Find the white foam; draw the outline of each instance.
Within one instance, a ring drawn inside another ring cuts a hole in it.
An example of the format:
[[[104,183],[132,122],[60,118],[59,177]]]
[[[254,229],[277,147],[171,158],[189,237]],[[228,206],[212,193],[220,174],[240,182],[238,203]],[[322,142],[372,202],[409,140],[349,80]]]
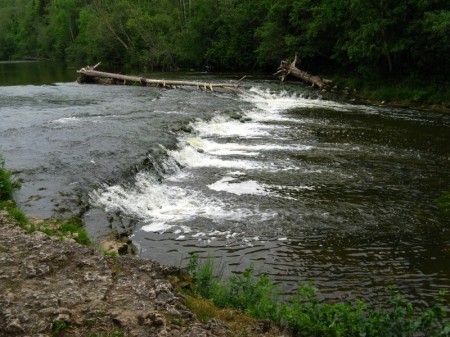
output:
[[[181,226],[181,230],[184,231],[182,232],[186,234],[192,232],[192,229],[190,227],[186,226]]]
[[[64,124],[73,123],[77,123],[81,121],[80,118],[76,117],[66,117],[62,118],[52,121],[54,123]]]
[[[230,158],[228,160],[227,156],[264,157],[262,152],[275,150],[280,151],[308,151],[314,148],[312,146],[302,145],[288,145],[266,144],[253,145],[236,143],[225,143],[215,142],[209,139],[205,139],[198,137],[188,137],[182,140],[184,143],[180,150],[167,151],[176,161],[184,166],[193,168],[204,167],[225,168],[246,170],[265,169],[272,171],[294,170],[299,168],[285,163],[278,167],[274,164],[262,163],[261,161]]]
[[[221,242],[218,244],[223,245],[224,240],[226,241],[225,245],[240,243],[246,246],[253,246],[252,242],[265,242],[261,241],[259,236],[247,237],[245,232],[222,231],[218,230],[213,230],[206,233],[204,232],[200,232],[191,236],[193,238],[197,238],[199,244],[207,245],[211,245],[217,242]]]
[[[202,237],[206,236],[207,234],[203,232],[199,232],[197,233],[192,235],[193,238]]]
[[[189,137],[185,139],[191,146],[214,155],[219,155],[223,156],[228,155],[237,155],[254,156],[258,155],[263,151],[271,151],[275,150],[282,151],[305,151],[310,150],[314,147],[305,145],[299,145],[291,146],[293,145],[266,144],[251,145],[247,144],[233,143],[220,143],[212,141],[208,139],[203,139],[199,137]]]
[[[297,191],[298,192],[308,190],[308,191],[312,191],[317,189],[317,187],[313,186],[302,185],[298,186],[282,186],[278,185],[273,187],[281,190]]]
[[[141,227],[141,231],[142,230],[146,232],[157,232],[161,233],[165,232],[173,227],[173,226],[165,224],[166,223],[156,222],[151,223],[151,224]]]
[[[120,211],[149,223],[143,230],[150,231],[159,231],[168,229],[167,224],[192,218],[198,216],[204,216],[208,217],[219,216],[232,216],[228,213],[224,213],[222,205],[218,202],[209,200],[204,196],[193,191],[187,191],[179,187],[158,183],[156,179],[149,174],[145,173],[137,173],[134,186],[125,187],[118,185],[106,187],[91,193],[91,199],[94,204],[104,207],[106,211],[111,212]],[[183,228],[185,233],[190,229]]]
[[[249,209],[235,208],[229,209],[220,201],[202,194],[191,189],[187,190],[180,187],[161,183],[149,173],[137,173],[134,184],[129,186],[116,185],[112,186],[104,186],[90,194],[91,203],[96,206],[104,208],[108,212],[122,212],[145,223],[141,230],[149,232],[165,232],[171,230],[179,234],[190,234],[193,230],[182,222],[199,218],[208,219],[213,223],[217,221],[240,221],[257,215]],[[273,214],[258,213],[261,219],[273,217]]]
[[[227,232],[226,239],[234,238],[240,234],[236,232],[231,233],[230,231],[228,234]]]
[[[243,92],[241,98],[253,104],[260,110],[274,114],[294,108],[324,108],[342,111],[348,111],[358,109],[365,109],[368,107],[336,102],[329,100],[305,98],[300,95],[287,93],[286,91],[280,92],[272,92],[268,89],[264,90],[254,87],[252,87],[249,91]]]
[[[225,177],[220,180],[208,186],[211,190],[220,191],[224,191],[238,195],[246,194],[255,195],[269,195],[270,193],[266,191],[264,185],[260,184],[256,181],[250,180],[239,182],[235,182],[236,178],[230,177]]]
[[[261,168],[263,166],[259,163],[254,161],[242,160],[225,160],[215,156],[210,155],[206,153],[201,153],[191,146],[187,145],[180,150],[176,151],[169,151],[169,154],[182,165],[194,168],[199,167],[207,167],[228,168],[232,168],[248,170],[249,169]]]
[[[257,169],[276,171],[299,169],[287,162],[278,165],[256,160],[252,157],[263,156],[265,151],[309,151],[311,146],[292,144],[273,144],[273,130],[286,127],[261,122],[270,119],[283,119],[282,111],[295,107],[318,104],[331,104],[318,100],[308,100],[298,96],[285,93],[277,94],[253,88],[243,97],[254,105],[255,109],[247,112],[253,120],[243,123],[219,115],[208,121],[199,121],[192,123],[193,133],[180,140],[181,146],[179,150],[167,151],[169,158],[158,165],[157,169],[165,180],[161,183],[149,173],[138,173],[133,184],[127,185],[104,186],[90,194],[92,204],[102,207],[108,212],[115,212],[119,211],[144,223],[142,230],[149,232],[173,232],[175,240],[196,239],[206,242],[222,239],[233,240],[244,233],[203,229],[197,233],[192,233],[193,229],[185,225],[184,222],[195,223],[196,219],[209,219],[213,228],[214,222],[224,220],[242,221],[256,216],[263,221],[277,216],[270,213],[260,213],[250,209],[234,207],[230,210],[220,201],[212,197],[208,197],[190,188],[185,190],[176,183],[190,177],[189,170],[180,171],[178,163],[188,168],[210,167],[231,169],[233,172],[208,186],[211,190],[220,191],[241,195],[279,196],[273,191],[277,191],[277,186],[268,186],[254,180],[245,180],[245,171]],[[264,138],[263,144],[254,144],[253,139]],[[249,241],[258,241],[259,237],[254,237]],[[229,138],[238,139],[232,142],[227,142]],[[297,187],[302,190],[309,187]],[[150,158],[153,162],[158,159]],[[235,156],[246,156],[241,158]]]
[[[191,124],[194,130],[202,137],[208,137],[212,136],[221,137],[236,137],[249,139],[254,138],[259,138],[270,135],[270,130],[272,129],[279,128],[279,126],[270,125],[266,125],[259,123],[242,123],[238,121],[229,119],[223,116],[217,116],[209,121],[198,121]]]

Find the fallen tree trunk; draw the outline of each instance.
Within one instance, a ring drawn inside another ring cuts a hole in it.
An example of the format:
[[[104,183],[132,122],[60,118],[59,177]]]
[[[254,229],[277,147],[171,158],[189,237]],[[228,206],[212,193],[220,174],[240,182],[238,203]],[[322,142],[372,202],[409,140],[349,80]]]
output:
[[[245,77],[245,76],[238,81],[233,83],[212,83],[196,81],[166,80],[151,79],[142,77],[125,75],[105,72],[96,71],[95,69],[100,63],[92,67],[87,66],[77,71],[80,75],[77,79],[77,83],[89,83],[108,84],[131,85],[154,86],[169,88],[181,86],[193,86],[201,89],[213,91],[218,88],[231,89],[235,89],[239,87],[240,83]]]
[[[333,81],[330,80],[321,78],[321,77],[313,75],[301,70],[296,67],[297,57],[297,53],[292,63],[287,60],[283,60],[278,68],[278,71],[273,75],[278,75],[281,81],[283,81],[290,75],[303,80],[309,83],[313,86],[316,86],[322,89],[327,85]]]

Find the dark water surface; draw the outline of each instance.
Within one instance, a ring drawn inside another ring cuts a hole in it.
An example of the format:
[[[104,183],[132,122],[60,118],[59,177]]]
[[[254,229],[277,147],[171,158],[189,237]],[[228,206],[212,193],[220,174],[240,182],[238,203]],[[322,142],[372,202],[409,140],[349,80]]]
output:
[[[189,251],[219,258],[226,272],[241,271],[253,263],[257,272],[266,272],[289,292],[301,281],[311,280],[316,282],[323,297],[333,299],[361,296],[376,302],[388,285],[395,284],[416,303],[427,303],[440,288],[450,290],[450,218],[438,210],[434,200],[450,189],[450,116],[442,113],[359,105],[329,99],[302,85],[283,84],[263,78],[248,78],[238,93],[210,93],[186,88],[170,90],[154,88],[90,85],[67,82],[68,76],[76,77],[75,68],[47,73],[43,82],[21,80],[12,85],[11,77],[26,71],[15,63],[13,71],[5,62],[0,67],[0,149],[9,167],[25,182],[17,195],[18,205],[31,216],[42,217],[81,215],[91,236],[100,237],[111,228],[130,233],[142,256],[171,264],[183,264]],[[226,81],[238,78],[187,72],[176,77]]]

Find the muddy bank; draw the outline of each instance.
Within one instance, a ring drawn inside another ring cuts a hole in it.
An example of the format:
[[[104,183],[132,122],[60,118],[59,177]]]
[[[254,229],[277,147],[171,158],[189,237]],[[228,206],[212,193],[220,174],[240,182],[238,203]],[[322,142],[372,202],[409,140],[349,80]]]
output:
[[[131,256],[112,257],[103,255],[90,248],[71,242],[64,242],[40,232],[29,235],[7,218],[5,214],[0,214],[0,336],[186,336],[235,336],[242,333],[231,330],[229,323],[214,319],[206,323],[201,323],[190,309],[185,306],[185,298],[175,289],[182,276],[179,269]],[[243,334],[259,336],[281,336],[269,323],[253,322],[241,330]]]

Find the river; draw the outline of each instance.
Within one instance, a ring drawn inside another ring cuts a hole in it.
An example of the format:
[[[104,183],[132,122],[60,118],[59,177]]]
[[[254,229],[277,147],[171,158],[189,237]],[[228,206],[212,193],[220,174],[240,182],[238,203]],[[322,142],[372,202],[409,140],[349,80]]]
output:
[[[215,257],[225,274],[239,272],[252,265],[257,273],[265,273],[288,293],[293,292],[300,281],[315,281],[322,299],[333,300],[361,297],[376,302],[385,295],[386,286],[394,284],[416,304],[427,304],[440,289],[450,290],[450,218],[437,208],[435,199],[450,190],[450,114],[356,104],[332,98],[301,84],[280,83],[276,79],[262,76],[247,77],[240,91],[227,93],[207,92],[187,88],[171,89],[76,84],[76,69],[41,63],[0,63],[0,150],[8,166],[24,183],[16,195],[18,204],[29,216],[44,218],[74,214],[81,216],[91,237],[98,238],[113,229],[127,233],[138,247],[140,256],[175,265],[184,265],[189,252]],[[236,80],[241,76],[195,73],[151,74],[147,76],[218,81]],[[30,73],[29,83],[23,76]]]

